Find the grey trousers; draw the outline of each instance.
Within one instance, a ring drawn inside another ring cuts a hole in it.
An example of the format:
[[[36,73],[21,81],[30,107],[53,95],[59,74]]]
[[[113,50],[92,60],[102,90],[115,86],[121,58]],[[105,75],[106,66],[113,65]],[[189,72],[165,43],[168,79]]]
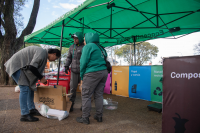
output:
[[[72,93],[71,97],[70,95],[70,100],[73,104],[75,102],[76,96],[76,92],[78,85],[79,84],[81,79],[80,78],[80,74],[73,73],[71,70],[70,86],[70,93]]]
[[[91,106],[91,98],[94,93],[95,106],[96,110],[96,116],[101,117],[103,116],[103,97],[104,89],[108,74],[107,70],[103,70],[101,71],[94,72],[88,73],[86,73],[83,78],[82,91],[82,116],[83,118],[88,117],[90,116]]]

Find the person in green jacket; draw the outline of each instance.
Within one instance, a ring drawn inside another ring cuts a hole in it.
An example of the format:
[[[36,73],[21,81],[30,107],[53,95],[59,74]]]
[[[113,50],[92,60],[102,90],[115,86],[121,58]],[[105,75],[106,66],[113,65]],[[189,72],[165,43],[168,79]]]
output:
[[[108,73],[105,60],[104,59],[104,54],[107,58],[107,54],[103,47],[102,48],[99,44],[99,35],[96,33],[86,33],[85,36],[85,41],[86,45],[83,47],[80,62],[80,74],[82,85],[82,117],[77,117],[76,121],[80,123],[89,124],[90,122],[89,120],[91,108],[91,98],[94,93],[96,112],[94,119],[98,121],[98,122],[102,122],[103,110],[103,95],[105,84],[107,79]]]

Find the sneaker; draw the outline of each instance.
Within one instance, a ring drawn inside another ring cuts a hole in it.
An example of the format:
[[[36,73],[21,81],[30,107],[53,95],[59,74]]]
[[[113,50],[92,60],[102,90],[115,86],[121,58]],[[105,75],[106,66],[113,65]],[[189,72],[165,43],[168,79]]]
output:
[[[39,118],[33,117],[32,115],[28,114],[26,115],[21,115],[20,121],[25,122],[32,122],[39,121]]]
[[[90,124],[89,118],[87,117],[88,118],[78,117],[76,119],[77,122],[85,124]]]
[[[96,122],[102,122],[102,117],[99,117],[95,115],[94,118],[96,120],[98,121]]]
[[[33,109],[29,111],[30,113],[30,115],[37,116],[41,116],[41,115],[37,109]]]

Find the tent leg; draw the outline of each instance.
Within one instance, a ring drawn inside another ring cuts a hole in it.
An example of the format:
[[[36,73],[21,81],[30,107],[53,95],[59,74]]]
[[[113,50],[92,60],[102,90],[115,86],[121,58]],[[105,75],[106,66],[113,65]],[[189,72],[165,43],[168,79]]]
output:
[[[63,37],[64,25],[64,21],[63,19],[62,26],[61,36],[60,43],[60,52],[62,52],[62,41]],[[58,86],[59,76],[60,68],[61,56],[59,59],[59,63],[57,77],[57,84]]]
[[[24,49],[25,47],[25,41],[24,43]]]
[[[136,43],[135,45],[136,41],[136,36],[133,36],[134,44],[134,57],[135,67],[136,65],[136,58],[135,54],[136,50],[135,47]]]
[[[132,66],[132,49],[131,48],[132,46],[130,44],[130,66]]]

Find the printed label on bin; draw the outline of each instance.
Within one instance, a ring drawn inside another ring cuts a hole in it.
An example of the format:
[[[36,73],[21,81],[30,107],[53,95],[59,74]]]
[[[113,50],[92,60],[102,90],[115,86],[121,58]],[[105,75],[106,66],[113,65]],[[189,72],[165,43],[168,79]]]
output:
[[[151,67],[149,66],[130,66],[129,69],[129,97],[133,98],[137,98],[146,100],[150,101],[151,99],[150,95],[151,81]]]

